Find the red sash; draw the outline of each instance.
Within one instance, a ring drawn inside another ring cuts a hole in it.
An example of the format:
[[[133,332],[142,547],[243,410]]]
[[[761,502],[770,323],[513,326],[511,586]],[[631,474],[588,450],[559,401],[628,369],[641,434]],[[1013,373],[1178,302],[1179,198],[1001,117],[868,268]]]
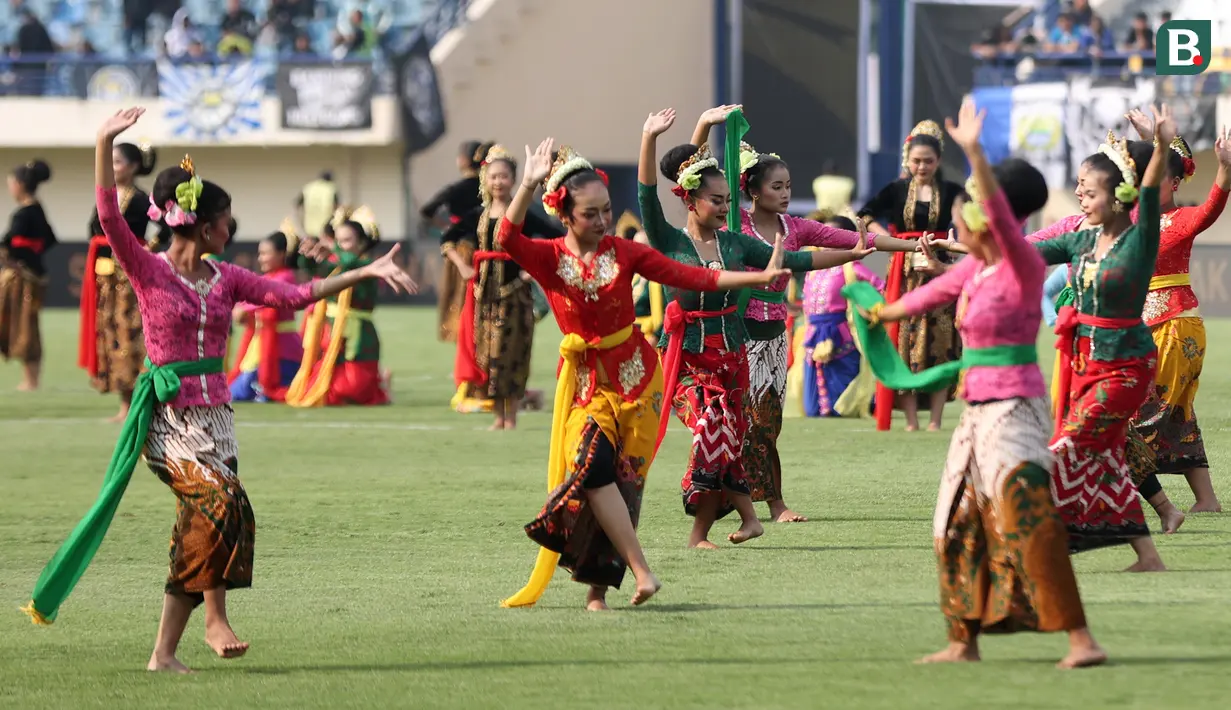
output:
[[[663,325],[663,331],[669,335],[669,344],[663,362],[665,379],[664,396],[665,400],[661,413],[655,449],[659,448],[664,437],[673,408],[671,404],[678,381],[686,325],[708,318],[725,316],[736,312],[738,306],[734,305],[720,311],[684,311],[677,300],[673,300],[665,309]]]
[[[228,374],[228,384],[233,383],[241,373],[241,366],[258,328],[263,334],[260,343],[261,350],[257,373],[257,380],[265,397],[272,401],[285,401],[286,387],[281,386],[281,367],[279,350],[278,311],[273,308],[261,308],[254,313],[247,323],[239,345],[233,367]]]
[[[907,252],[893,252],[886,278],[885,303],[893,303],[901,297]],[[888,431],[891,427],[892,414],[894,403],[894,392],[878,381],[875,396],[875,413],[878,431]],[[898,341],[900,326],[899,322],[885,323],[886,334],[895,347]],[[891,232],[896,238],[917,240],[931,232],[899,232],[891,228]]]
[[[1075,345],[1077,326],[1085,325],[1097,328],[1114,329],[1130,328],[1143,322],[1141,318],[1110,318],[1093,316],[1081,313],[1071,306],[1064,306],[1058,311],[1055,331],[1058,337],[1056,347],[1061,356],[1060,384],[1057,392],[1059,397],[1063,397],[1065,401],[1055,406],[1057,432],[1067,413],[1067,401],[1070,393],[1073,370],[1073,354]]]
[[[78,366],[86,370],[92,379],[98,375],[97,316],[97,279],[95,271],[99,248],[108,246],[106,236],[95,235],[90,241],[83,275],[80,302]]]
[[[20,236],[13,236],[10,242],[10,248],[18,248],[27,249],[37,254],[41,254],[45,247],[45,243],[42,239]]]
[[[455,385],[460,386],[464,383],[469,383],[477,387],[485,385],[487,381],[487,373],[479,368],[477,362],[474,322],[475,316],[475,279],[469,279],[465,286],[464,304],[459,320],[454,372]],[[487,251],[476,251],[473,256],[473,266],[477,272],[482,262],[496,260],[508,261],[512,258],[507,252]]]

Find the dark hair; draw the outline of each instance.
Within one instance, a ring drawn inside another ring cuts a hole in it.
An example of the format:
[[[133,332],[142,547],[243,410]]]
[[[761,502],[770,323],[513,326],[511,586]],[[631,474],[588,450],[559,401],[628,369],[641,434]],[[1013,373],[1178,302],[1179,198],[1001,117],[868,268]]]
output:
[[[691,144],[681,144],[667,151],[660,161],[660,169],[664,177],[673,183],[677,183],[680,167],[699,151],[699,146]],[[702,186],[711,178],[722,180],[723,174],[717,167],[707,167],[698,174],[702,180]]]
[[[493,141],[487,141],[481,142],[469,141],[463,145],[463,148],[472,148],[472,152],[466,156],[470,162],[469,164],[472,169],[476,169],[480,168],[482,163],[490,149],[497,144]]]
[[[907,152],[915,146],[924,146],[932,149],[939,160],[943,155],[942,144],[938,139],[932,136],[924,134],[918,134],[909,138],[909,144],[907,148]]]
[[[1134,15],[1134,19],[1143,21],[1148,22],[1149,18],[1147,12],[1139,12]]]
[[[476,154],[478,154],[482,143],[476,140],[469,140],[461,143],[459,150],[459,156],[467,160],[472,168],[478,168],[480,161],[475,159]]]
[[[1168,176],[1172,178],[1185,178],[1185,161],[1184,157],[1170,146],[1168,146],[1167,159],[1167,168]],[[1187,142],[1183,138],[1177,137],[1177,139],[1191,155],[1191,148]]]
[[[269,243],[275,250],[284,254],[282,265],[287,268],[292,268],[294,256],[289,252],[289,245],[287,237],[282,231],[276,231],[265,237],[262,241]]]
[[[585,168],[572,173],[563,181],[562,185],[565,189],[565,195],[562,202],[560,217],[571,216],[575,204],[574,193],[591,184],[605,182],[593,168]]]
[[[364,254],[374,246],[376,242],[363,225],[353,220],[348,219],[343,222],[341,226],[348,227],[354,231],[360,240],[360,254]]]
[[[837,215],[830,217],[827,221],[828,223],[841,229],[849,231],[857,231],[858,229],[854,221],[847,217],[842,215]]]
[[[1129,153],[1135,164],[1135,177],[1139,187],[1144,177],[1145,170],[1151,160],[1154,148],[1152,141],[1129,141],[1128,146]]]
[[[334,178],[333,174],[331,170],[325,170],[320,173],[319,179],[328,182],[332,182]]]
[[[195,226],[211,223],[232,206],[231,196],[217,184],[209,181],[204,181],[202,191],[197,204],[195,224],[171,227],[173,233],[183,236],[190,236]],[[153,201],[161,209],[169,202],[175,201],[175,191],[178,186],[192,179],[192,175],[179,165],[163,169],[157,176],[151,194]],[[236,230],[232,226],[232,235]]]
[[[1046,205],[1049,195],[1048,186],[1042,173],[1028,162],[1019,158],[1009,158],[994,166],[993,171],[997,183],[1004,193],[1017,219],[1023,220],[1041,209]]]
[[[115,149],[119,151],[127,162],[137,166],[134,172],[135,176],[146,176],[152,173],[156,163],[156,151],[152,148],[142,149],[136,145],[127,142],[115,144]]]
[[[13,176],[26,192],[32,195],[37,191],[38,185],[51,179],[51,170],[49,165],[41,159],[36,159],[18,166],[12,172]]]
[[[759,190],[765,177],[773,170],[780,167],[789,171],[787,164],[780,158],[766,154],[761,154],[756,163],[745,172],[745,180],[742,192],[750,199],[753,192]]]

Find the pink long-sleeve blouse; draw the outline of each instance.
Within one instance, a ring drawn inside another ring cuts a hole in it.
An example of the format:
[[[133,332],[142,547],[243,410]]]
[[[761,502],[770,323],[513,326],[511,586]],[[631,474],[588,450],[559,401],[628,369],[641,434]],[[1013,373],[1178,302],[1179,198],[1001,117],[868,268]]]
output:
[[[806,276],[802,292],[802,310],[807,315],[818,315],[830,313],[844,313],[847,308],[847,301],[841,294],[841,289],[846,285],[844,267],[840,266],[811,272]],[[879,291],[883,293],[885,288],[885,282],[860,262],[853,262],[853,266],[857,279],[871,283]]]
[[[97,187],[96,196],[99,218],[115,258],[128,277],[137,299],[142,318],[147,356],[157,364],[224,357],[234,304],[245,302],[281,309],[299,310],[312,301],[311,284],[295,285],[263,278],[239,266],[210,260],[203,261],[214,273],[208,281],[193,283],[178,273],[165,255],[156,255],[146,250],[144,243],[133,234],[119,210],[115,187]],[[176,408],[224,405],[231,399],[224,373],[183,378],[178,396],[169,405]]]
[[[858,233],[840,229],[815,221],[784,214],[779,216],[783,234],[783,250],[788,251],[799,251],[808,246],[847,249],[855,247],[858,241]],[[784,321],[787,316],[786,305],[766,303],[755,298],[750,301],[745,314],[746,318],[757,321]],[[747,235],[753,236],[770,245],[774,243],[774,235],[770,235],[768,239],[757,231],[750,210],[742,209],[742,231]],[[784,292],[789,284],[790,276],[781,276],[764,290],[778,292]],[[875,247],[875,234],[868,233],[867,247]],[[759,270],[748,266],[749,271]]]
[[[954,268],[901,298],[908,315],[918,315],[961,298],[959,309],[959,329],[965,348],[978,348],[1006,345],[1033,345],[1036,341],[1042,319],[1041,298],[1047,268],[1040,254],[1021,233],[1021,228],[1001,190],[982,204],[989,218],[990,232],[1002,255],[1000,263],[990,266],[972,256],[965,257]],[[962,395],[969,403],[1046,396],[1047,390],[1038,364],[1002,367],[971,367],[966,373]]]
[[[1080,213],[1063,218],[1050,226],[1024,237],[1028,243],[1033,244],[1042,241],[1048,240],[1066,233],[1078,231],[1085,218],[1084,213]]]

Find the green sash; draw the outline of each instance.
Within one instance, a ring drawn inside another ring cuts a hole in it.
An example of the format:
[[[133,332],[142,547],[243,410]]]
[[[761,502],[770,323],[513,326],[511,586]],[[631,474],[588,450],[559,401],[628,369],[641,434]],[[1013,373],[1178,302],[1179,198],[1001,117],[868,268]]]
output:
[[[856,309],[853,318],[859,340],[864,346],[864,353],[874,374],[889,389],[919,391],[929,393],[948,389],[957,381],[962,371],[975,366],[1004,366],[1037,364],[1037,349],[1036,344],[999,346],[965,349],[960,360],[950,362],[916,373],[911,371],[898,354],[896,344],[891,342],[882,326],[870,326]],[[872,285],[861,281],[844,286],[841,293],[854,305],[869,311],[884,300]]]
[[[1072,306],[1075,301],[1075,293],[1069,280],[1063,289],[1057,294],[1055,302],[1055,307],[1057,311],[1061,308],[1067,306]]]
[[[786,304],[786,295],[785,291],[780,292],[755,289],[741,289],[737,304],[737,311],[742,319],[751,300],[755,299],[766,303],[775,304]]]
[[[147,357],[145,364],[146,370],[137,377],[130,408],[108,466],[99,496],[85,517],[81,520],[44,569],[36,584],[30,604],[23,608],[36,624],[49,625],[55,620],[60,606],[71,592],[87,568],[105,536],[145,445],[157,403],[165,403],[174,399],[179,392],[182,377],[222,373],[223,363],[221,358],[153,365]]]
[[[740,203],[740,144],[750,127],[740,108],[728,114],[725,126],[724,164],[725,174],[733,201],[733,208],[729,211],[727,219],[728,231],[738,233],[742,231],[742,211],[739,207]],[[737,312],[742,319],[751,298],[755,295],[752,289],[741,289],[737,302]],[[757,295],[770,292],[757,291]],[[771,301],[772,296],[761,300]]]

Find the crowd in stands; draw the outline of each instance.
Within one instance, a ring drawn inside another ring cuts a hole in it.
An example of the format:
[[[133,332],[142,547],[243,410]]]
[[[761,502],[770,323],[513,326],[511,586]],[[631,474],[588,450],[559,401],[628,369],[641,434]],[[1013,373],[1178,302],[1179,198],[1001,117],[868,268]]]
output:
[[[1156,28],[1173,19],[1169,11],[1161,12],[1155,25],[1151,25],[1151,18],[1144,12],[1135,14],[1119,40],[1107,22],[1093,11],[1088,0],[1071,0],[1050,26],[1023,22],[1026,12],[1013,12],[999,25],[989,30],[981,40],[972,46],[972,51],[978,56],[988,59],[1000,57],[1024,55],[1056,55],[1100,57],[1117,54],[1153,54]]]
[[[15,59],[49,54],[127,58],[162,58],[194,60],[249,56],[314,56],[338,59],[371,57],[384,32],[393,26],[410,26],[442,0],[0,0],[0,37],[6,58]]]

